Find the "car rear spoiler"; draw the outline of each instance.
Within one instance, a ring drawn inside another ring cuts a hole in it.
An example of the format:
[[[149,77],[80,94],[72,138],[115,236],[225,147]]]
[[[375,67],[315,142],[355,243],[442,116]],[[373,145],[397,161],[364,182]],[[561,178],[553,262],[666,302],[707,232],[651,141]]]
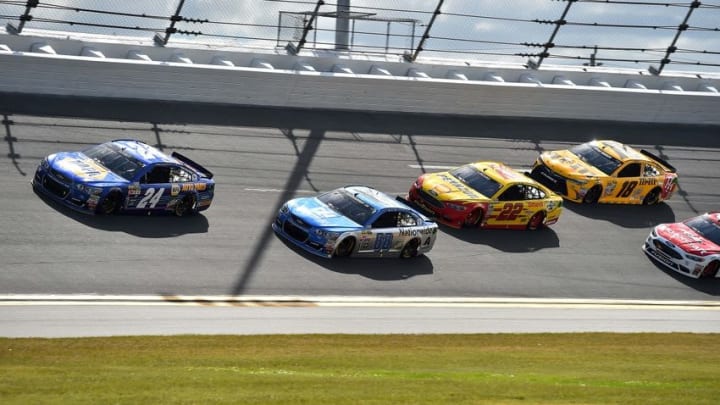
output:
[[[208,170],[204,167],[185,156],[177,152],[173,151],[171,155],[174,158],[182,162],[191,167],[199,172],[205,177],[209,179],[213,179],[213,173]]]
[[[643,149],[639,151],[643,154],[647,156],[661,164],[667,168],[673,173],[677,172],[676,168],[663,159],[652,153],[646,150]]]

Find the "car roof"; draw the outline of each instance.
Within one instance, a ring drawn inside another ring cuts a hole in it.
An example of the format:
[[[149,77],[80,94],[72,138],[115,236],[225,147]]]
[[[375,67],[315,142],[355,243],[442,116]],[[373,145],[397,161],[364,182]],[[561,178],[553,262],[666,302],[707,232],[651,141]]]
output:
[[[503,185],[518,183],[536,183],[535,181],[521,173],[504,164],[504,163],[492,161],[478,161],[480,162],[471,163],[471,165],[492,179]]]
[[[388,208],[398,208],[409,209],[406,205],[392,198],[386,194],[367,186],[346,186],[345,189],[375,209],[380,210]]]
[[[717,225],[720,226],[720,211],[714,211],[706,214],[707,217]]]
[[[632,147],[616,141],[610,140],[596,140],[589,142],[592,144],[600,148],[601,150],[619,161],[626,162],[630,160],[641,161],[653,161],[648,157]]]
[[[140,161],[147,165],[159,163],[178,163],[176,160],[154,147],[137,140],[131,139],[121,139],[110,141],[115,145],[123,150],[123,152]]]

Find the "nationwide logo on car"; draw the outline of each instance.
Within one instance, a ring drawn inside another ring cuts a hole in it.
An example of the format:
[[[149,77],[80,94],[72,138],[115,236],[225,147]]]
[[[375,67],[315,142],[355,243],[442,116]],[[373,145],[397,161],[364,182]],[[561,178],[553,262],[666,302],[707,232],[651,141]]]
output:
[[[104,178],[109,174],[108,170],[97,164],[94,160],[89,159],[66,158],[59,161],[57,165],[79,177],[89,180],[99,180]]]

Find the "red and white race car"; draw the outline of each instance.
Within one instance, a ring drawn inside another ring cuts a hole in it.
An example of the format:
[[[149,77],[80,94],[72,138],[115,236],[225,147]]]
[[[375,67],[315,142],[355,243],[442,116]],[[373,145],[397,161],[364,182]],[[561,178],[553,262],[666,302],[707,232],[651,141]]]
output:
[[[694,278],[720,278],[720,212],[711,212],[676,223],[660,224],[653,229],[642,247],[647,254],[665,266],[684,275]]]

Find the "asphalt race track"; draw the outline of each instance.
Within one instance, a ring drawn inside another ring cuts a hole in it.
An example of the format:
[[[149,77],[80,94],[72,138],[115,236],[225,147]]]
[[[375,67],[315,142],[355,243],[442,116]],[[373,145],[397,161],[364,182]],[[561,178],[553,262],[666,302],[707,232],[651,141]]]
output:
[[[677,300],[716,300],[720,290],[720,280],[695,281],[662,269],[645,256],[640,248],[651,227],[720,208],[720,132],[717,127],[688,127],[432,117],[256,110],[221,107],[63,101],[21,100],[5,96],[0,101],[3,139],[0,149],[0,294],[67,294],[191,296],[218,295],[582,298]],[[540,151],[565,147],[594,138],[611,138],[651,150],[678,167],[681,188],[671,201],[655,206],[580,206],[569,202],[558,224],[538,232],[455,230],[443,227],[434,250],[425,257],[404,261],[393,259],[325,260],[304,254],[277,239],[269,224],[283,201],[349,184],[368,184],[393,195],[403,195],[417,175],[477,160],[499,160],[519,169],[528,168]],[[136,138],[169,151],[177,150],[213,170],[218,185],[212,207],[203,214],[187,218],[164,216],[126,216],[98,217],[82,215],[44,201],[34,193],[29,183],[41,158],[56,151],[75,150],[116,138]]]

